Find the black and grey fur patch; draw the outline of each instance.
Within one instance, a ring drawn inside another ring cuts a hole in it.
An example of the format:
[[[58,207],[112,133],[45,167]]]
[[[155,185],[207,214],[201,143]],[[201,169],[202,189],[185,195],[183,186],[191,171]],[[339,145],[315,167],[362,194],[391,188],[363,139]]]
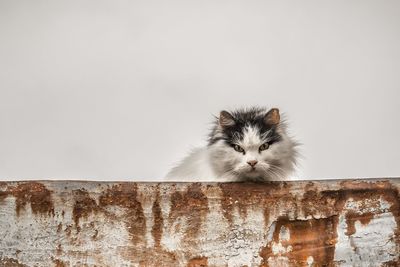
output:
[[[209,136],[208,145],[210,146],[220,140],[224,140],[228,145],[232,145],[234,141],[238,139],[243,140],[245,128],[249,126],[253,127],[258,129],[261,136],[268,134],[269,143],[271,144],[277,142],[281,140],[281,137],[277,130],[278,125],[270,125],[265,122],[265,117],[268,111],[268,109],[256,107],[251,108],[234,110],[228,113],[234,118],[235,124],[223,127],[219,126],[219,119],[218,117],[214,123],[214,126]]]

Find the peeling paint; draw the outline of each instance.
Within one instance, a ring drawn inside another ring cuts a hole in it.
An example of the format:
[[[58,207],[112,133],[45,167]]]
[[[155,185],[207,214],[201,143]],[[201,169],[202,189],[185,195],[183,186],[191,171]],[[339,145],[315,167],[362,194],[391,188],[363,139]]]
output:
[[[54,266],[58,267],[77,266],[231,266],[400,266],[400,202],[399,195],[400,179],[385,180],[323,181],[253,183],[108,183],[68,181],[16,182],[0,182],[0,266]]]
[[[398,244],[395,243],[395,235],[397,224],[389,208],[389,203],[381,199],[376,200],[374,199],[360,199],[356,201],[350,198],[346,203],[343,211],[339,219],[339,223],[337,228],[338,236],[338,241],[336,245],[335,261],[344,261],[353,266],[362,266],[364,262],[368,262],[368,266],[386,266],[382,263],[393,261],[399,263],[398,258]],[[349,213],[351,218],[349,221]],[[364,217],[359,214],[364,214]],[[374,214],[372,217],[370,213]]]

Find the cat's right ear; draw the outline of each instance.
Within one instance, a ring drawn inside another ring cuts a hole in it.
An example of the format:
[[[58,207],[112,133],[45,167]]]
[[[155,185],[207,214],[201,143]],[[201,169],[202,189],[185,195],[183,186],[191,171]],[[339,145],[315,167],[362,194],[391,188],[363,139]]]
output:
[[[270,125],[275,126],[279,124],[280,120],[280,118],[279,109],[275,108],[272,108],[272,109],[268,111],[264,118],[264,122],[268,125]]]
[[[235,123],[235,121],[232,115],[228,112],[224,110],[220,112],[219,121],[219,125],[222,127],[226,127],[233,126]]]

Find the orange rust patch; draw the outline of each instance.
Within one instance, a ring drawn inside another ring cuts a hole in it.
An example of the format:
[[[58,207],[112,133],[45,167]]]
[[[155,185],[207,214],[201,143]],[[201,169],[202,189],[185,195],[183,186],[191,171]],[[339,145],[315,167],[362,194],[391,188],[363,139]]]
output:
[[[112,206],[119,206],[127,209],[124,222],[126,225],[131,238],[134,244],[145,244],[146,219],[144,215],[142,205],[138,200],[137,183],[120,183],[122,184],[115,185],[103,192],[99,199],[99,204],[101,207]]]
[[[189,261],[187,265],[187,267],[207,267],[208,265],[208,259],[205,257],[198,257],[194,258],[190,260]]]
[[[43,184],[36,182],[27,182],[25,183],[21,183],[14,187],[8,187],[6,191],[1,191],[0,198],[4,199],[6,197],[10,195],[14,196],[16,199],[16,213],[19,217],[21,209],[25,207],[27,203],[31,203],[30,204],[33,214],[54,215],[54,205],[52,201],[51,195],[51,191],[46,188]]]
[[[27,267],[27,265],[19,263],[17,259],[4,257],[0,257],[0,266],[5,267]]]
[[[90,197],[89,193],[84,189],[73,190],[73,194],[75,202],[74,205],[72,215],[75,225],[79,232],[80,228],[79,223],[80,218],[84,217],[88,217],[90,213],[98,211],[98,207],[96,201]]]
[[[193,183],[188,186],[186,192],[182,192],[176,191],[171,196],[171,210],[169,216],[170,224],[180,217],[186,217],[187,221],[186,220],[187,226],[185,234],[185,241],[187,242],[187,246],[193,246],[193,247],[197,245],[197,236],[202,224],[203,223],[208,212],[208,202],[207,198],[201,189],[201,184],[197,183]]]
[[[290,220],[286,217],[278,218],[273,236],[273,241],[261,250],[260,255],[263,259],[261,266],[268,266],[268,259],[277,256],[272,253],[273,242],[276,244],[280,243],[284,247],[291,247],[291,250],[283,254],[289,259],[289,263],[295,266],[308,266],[307,259],[309,256],[313,256],[315,266],[333,266],[334,255],[335,251],[335,245],[337,241],[337,234],[336,229],[338,222],[338,216],[333,216],[328,218],[304,220]],[[288,240],[280,240],[280,234],[281,230],[284,226],[289,231],[290,239]]]
[[[361,224],[366,225],[373,219],[374,215],[374,214],[370,212],[362,214],[359,213],[351,210],[346,213],[345,218],[346,218],[347,230],[345,234],[347,235],[351,235],[355,234],[356,230],[355,225],[356,220],[361,222]]]

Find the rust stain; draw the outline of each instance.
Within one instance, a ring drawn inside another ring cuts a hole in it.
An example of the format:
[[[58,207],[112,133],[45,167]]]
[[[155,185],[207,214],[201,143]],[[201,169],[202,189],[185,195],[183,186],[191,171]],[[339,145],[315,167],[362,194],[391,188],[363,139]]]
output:
[[[337,241],[337,234],[336,229],[338,222],[338,215],[326,218],[303,220],[290,220],[286,217],[282,217],[277,220],[275,230],[273,234],[273,242],[277,244],[281,243],[283,247],[291,247],[290,251],[284,254],[288,259],[290,264],[294,266],[308,266],[307,259],[310,255],[314,258],[313,266],[334,266],[334,261],[335,245]],[[260,255],[263,259],[261,266],[268,266],[268,260],[271,256],[273,259],[276,255],[273,254],[272,249],[273,244],[271,242],[260,251]],[[290,235],[289,240],[280,240],[280,233],[283,226],[289,231]]]
[[[17,259],[4,257],[0,257],[0,266],[5,267],[28,267],[27,265],[19,263],[19,261]]]
[[[57,227],[57,233],[61,233],[62,229],[62,223],[60,222]]]
[[[99,199],[99,204],[101,207],[112,206],[118,206],[126,209],[127,211],[124,222],[127,227],[127,229],[134,244],[145,244],[146,219],[143,210],[141,203],[138,200],[137,183],[121,183],[113,186],[102,193]]]
[[[86,218],[88,217],[90,213],[97,212],[99,209],[95,200],[91,198],[88,192],[84,189],[80,189],[76,190],[73,190],[74,201],[75,200],[73,209],[72,214],[73,219],[78,232],[80,231],[79,221],[82,217]]]
[[[140,267],[161,266],[180,266],[179,262],[177,259],[176,255],[172,252],[165,251],[159,248],[150,248],[138,249],[130,247],[122,247],[120,251],[121,256],[122,256],[129,261],[133,263],[138,263]]]
[[[399,193],[397,188],[392,186],[390,182],[384,181],[375,182],[373,183],[361,181],[347,181],[341,183],[339,190],[319,190],[317,187],[309,186],[305,188],[305,192],[301,201],[301,206],[305,216],[313,216],[316,214],[324,214],[325,216],[329,216],[342,213],[346,202],[350,200],[357,202],[361,205],[360,209],[364,210],[368,208],[380,212],[380,204],[379,200],[383,199],[392,205],[390,209],[394,217],[399,219],[399,211],[397,207],[399,207]],[[373,218],[374,214],[370,214],[370,212],[362,213],[358,212],[359,218],[365,224],[369,223],[369,220]],[[353,215],[350,211],[349,218]],[[364,216],[366,219],[362,219]]]
[[[8,194],[7,190],[0,190],[0,203],[1,205],[4,200],[8,195]],[[6,187],[7,185],[7,183],[5,182],[0,182],[0,188],[2,187]]]
[[[160,247],[161,238],[163,233],[163,228],[164,220],[162,216],[162,213],[160,205],[160,195],[158,187],[156,193],[156,198],[153,204],[152,209],[153,216],[154,220],[153,224],[152,231],[151,230],[155,242],[155,246],[156,248]]]
[[[9,194],[5,191],[0,191],[0,203],[1,205],[4,200],[8,195]]]
[[[308,256],[313,256],[315,266],[333,266],[334,250],[338,221],[338,216],[343,213],[347,201],[351,200],[361,204],[360,211],[347,210],[345,216],[347,227],[346,235],[353,235],[355,232],[355,222],[359,221],[364,225],[369,224],[376,214],[381,212],[380,201],[381,198],[391,204],[390,209],[396,221],[397,225],[395,236],[395,242],[399,245],[400,210],[398,189],[386,181],[377,182],[347,181],[340,184],[340,188],[336,190],[322,190],[312,182],[308,183],[304,188],[305,192],[301,201],[301,206],[304,216],[312,218],[306,221],[290,220],[286,217],[280,219],[276,221],[276,228],[274,234],[274,242],[278,242],[280,228],[283,226],[290,230],[290,241],[280,240],[281,244],[288,246],[292,246],[292,250],[284,255],[296,266],[306,266],[306,261]],[[263,259],[262,266],[268,266],[268,257],[274,257],[272,250],[272,242],[260,250],[260,255]],[[327,217],[323,219],[314,219],[321,214]],[[361,212],[364,210],[372,210],[375,212]],[[271,196],[265,196],[266,198],[271,199]],[[395,264],[400,264],[398,259]],[[294,205],[292,209],[298,209]]]
[[[202,191],[200,183],[194,183],[190,184],[185,192],[181,192],[177,191],[171,195],[171,210],[169,216],[170,223],[174,222],[177,218],[182,217],[186,217],[187,221],[187,227],[185,233],[185,240],[188,246],[196,247],[197,243],[197,237],[199,232],[208,212],[208,201],[206,195]]]
[[[16,199],[16,213],[19,217],[21,210],[25,208],[26,204],[30,203],[31,209],[34,214],[51,215],[55,216],[54,209],[54,205],[51,196],[51,191],[46,188],[43,184],[36,182],[27,182],[21,183],[14,187],[12,186],[7,188],[7,190],[0,193],[0,201],[8,196],[14,196]]]
[[[64,230],[64,231],[68,237],[71,236],[72,229],[72,225],[67,225]]]
[[[380,210],[379,199],[383,199],[390,204],[389,211],[392,213],[397,225],[395,232],[395,240],[396,244],[400,244],[400,198],[398,189],[392,185],[389,181],[376,181],[372,182],[360,181],[345,181],[340,184],[341,186],[340,190],[334,191],[323,191],[320,193],[326,197],[336,198],[335,209],[338,213],[342,211],[345,204],[349,199],[362,203],[361,209],[364,209],[368,207],[373,208],[378,214]],[[359,214],[366,217],[364,222],[369,223],[368,217],[369,218],[377,213],[372,214],[366,213],[364,214]]]
[[[59,259],[52,259],[53,263],[54,263],[54,267],[67,267],[69,264],[68,265]]]
[[[62,248],[61,244],[58,244],[57,248],[56,249],[56,253],[57,255],[61,255],[63,251],[62,252]]]
[[[262,259],[260,266],[261,267],[269,267],[268,260],[273,254],[272,248],[272,244],[270,243],[260,249],[259,255]]]
[[[347,230],[345,234],[349,236],[355,234],[356,232],[355,223],[356,221],[360,221],[362,225],[367,225],[373,219],[374,215],[372,212],[369,212],[361,214],[355,211],[351,210],[349,212],[348,210],[345,216],[347,226]]]
[[[188,262],[187,267],[207,267],[208,265],[208,258],[204,257],[195,257],[197,258],[193,258]]]
[[[155,192],[156,196],[152,205],[153,221],[153,227],[152,225],[151,233],[154,239],[154,247],[146,247],[144,241],[138,243],[134,243],[134,247],[126,247],[121,250],[121,255],[128,260],[138,263],[140,267],[157,266],[180,266],[177,257],[174,252],[167,251],[162,248],[161,239],[163,232],[164,219],[162,216],[162,212],[160,204],[160,195],[159,188],[157,185]],[[134,213],[144,214],[139,201],[137,203],[129,204],[129,208],[137,209]],[[138,230],[142,238],[144,238],[145,228],[145,221],[138,220],[139,229]],[[137,188],[129,188],[135,192],[134,200],[137,196]],[[124,201],[117,201],[121,205],[126,207],[127,203]]]
[[[268,226],[270,214],[269,213],[271,209],[271,205],[275,205],[276,201],[279,199],[283,201],[287,201],[288,204],[293,203],[294,198],[290,193],[290,185],[285,182],[275,182],[253,183],[248,182],[246,183],[221,183],[219,186],[223,194],[221,201],[222,207],[224,211],[224,216],[230,224],[233,220],[232,213],[235,207],[237,207],[239,212],[242,217],[247,217],[247,208],[254,206],[264,207],[264,218],[265,226]]]
[[[155,249],[157,250],[150,250],[146,252],[143,252],[137,253],[136,258],[140,258],[139,265],[140,267],[159,266],[180,266],[178,261],[174,253],[172,252],[168,252],[163,250],[159,250]]]
[[[384,262],[381,267],[398,267],[399,265],[399,259],[393,261]],[[399,256],[397,257],[399,258]]]
[[[95,224],[94,222],[90,222],[90,228],[94,230],[94,234],[90,237],[94,240],[96,240],[98,236],[98,231],[99,230],[95,229]]]
[[[311,215],[312,216],[317,213],[320,212],[324,212],[328,209],[331,209],[331,205],[327,202],[330,200],[325,197],[321,197],[321,196],[318,189],[314,184],[313,182],[308,182],[310,183],[307,183],[304,190],[305,192],[301,201],[301,205],[303,212],[306,217]]]
[[[380,199],[387,201],[390,205],[389,211],[392,213],[397,225],[395,232],[395,242],[399,247],[400,243],[400,201],[398,189],[388,181],[374,181],[368,182],[367,181],[341,181],[339,190],[320,190],[311,184],[305,188],[306,192],[304,193],[301,206],[305,215],[314,217],[315,214],[324,214],[324,216],[332,216],[342,214],[347,201],[351,200],[361,205],[358,211],[350,210],[346,211],[345,216],[347,227],[346,235],[351,236],[356,232],[355,225],[355,221],[360,221],[363,225],[367,225],[377,214],[381,213]],[[400,267],[400,258],[394,262]],[[375,212],[362,212],[362,210],[372,210]]]
[[[380,202],[381,198],[389,204],[389,210],[393,215],[397,225],[394,241],[400,249],[400,201],[398,188],[387,181],[346,181],[334,184],[334,189],[317,182],[303,183],[293,191],[291,183],[282,182],[254,183],[226,183],[218,184],[217,192],[223,192],[219,200],[224,211],[222,216],[232,224],[234,209],[238,209],[240,216],[245,217],[253,207],[264,209],[264,226],[269,226],[270,220],[276,220],[273,240],[264,247],[260,248],[261,266],[268,266],[268,259],[280,256],[273,254],[272,247],[277,243],[292,250],[280,253],[294,266],[306,266],[309,255],[313,257],[313,266],[334,266],[334,252],[337,239],[338,216],[345,216],[347,227],[346,235],[350,236],[354,234],[356,220],[365,226],[377,215],[383,212]],[[72,209],[73,224],[69,225],[57,223],[57,233],[64,231],[69,237],[74,224],[79,231],[79,224],[92,213],[102,212],[112,220],[122,220],[133,244],[122,247],[119,251],[126,259],[142,266],[180,266],[184,261],[189,266],[208,266],[208,258],[199,256],[204,254],[196,250],[200,231],[209,210],[207,197],[204,192],[208,192],[202,184],[198,183],[191,184],[183,191],[176,190],[177,186],[169,191],[171,203],[169,216],[163,218],[160,193],[158,185],[154,194],[155,198],[151,206],[153,222],[151,231],[154,241],[154,247],[148,248],[146,242],[146,219],[141,202],[142,198],[135,183],[114,184],[100,194],[98,205],[85,189],[74,190],[72,195],[74,202]],[[17,216],[29,203],[34,214],[54,215],[54,207],[50,192],[43,184],[35,182],[25,182],[6,187],[7,183],[0,183],[0,188],[7,188],[0,192],[0,202],[10,196],[16,197],[16,210]],[[182,217],[188,224],[176,224],[178,228],[185,226],[183,244],[179,251],[167,251],[162,248],[161,242],[165,221],[171,225]],[[0,258],[0,266],[23,266],[15,259],[4,258]],[[107,212],[115,206],[123,208],[126,212],[120,216]],[[88,225],[94,229],[91,237],[95,240],[101,239],[93,221]],[[280,238],[280,233],[283,228],[289,230],[290,236],[287,240]],[[353,210],[346,205],[350,200],[361,206],[359,210]],[[400,258],[383,264],[383,266],[400,266]],[[54,258],[53,263],[58,267],[70,265]],[[55,250],[58,258],[63,252],[60,243]],[[298,215],[305,216],[309,220],[298,220]],[[282,216],[276,219],[276,210]],[[304,191],[303,195],[297,194]],[[214,187],[216,185],[204,185]]]

